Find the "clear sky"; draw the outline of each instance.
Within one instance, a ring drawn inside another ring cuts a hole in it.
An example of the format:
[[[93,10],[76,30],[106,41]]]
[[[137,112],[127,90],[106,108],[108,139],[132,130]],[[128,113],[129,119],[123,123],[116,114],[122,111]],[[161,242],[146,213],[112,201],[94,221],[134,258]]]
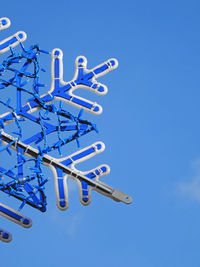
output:
[[[99,164],[106,163],[111,166],[111,173],[103,181],[133,196],[133,205],[126,205],[115,202],[94,192],[91,206],[83,207],[78,201],[78,191],[74,183],[70,184],[69,210],[62,212],[56,209],[53,178],[50,170],[46,173],[51,179],[47,185],[48,203],[48,210],[45,214],[26,206],[22,212],[33,219],[33,228],[26,230],[0,217],[0,225],[13,233],[13,242],[8,244],[0,243],[1,267],[22,266],[43,266],[120,267],[124,266],[139,267],[200,267],[200,251],[200,148],[200,74],[200,2],[196,0],[173,0],[163,1],[133,0],[115,1],[111,0],[91,1],[52,0],[46,1],[11,1],[0,1],[0,17],[9,17],[12,23],[11,28],[1,33],[1,39],[19,30],[26,31],[28,38],[24,45],[39,43],[41,47],[49,51],[56,47],[61,48],[64,54],[64,77],[67,82],[73,77],[75,58],[80,55],[87,56],[89,69],[113,56],[119,60],[119,68],[98,80],[108,85],[109,93],[104,97],[89,95],[105,109],[99,117],[85,114],[93,121],[97,123],[100,130],[100,135],[90,134],[80,143],[84,146],[101,139],[106,145],[106,151],[82,167],[92,168]],[[12,202],[7,196],[0,194],[0,201],[7,204]],[[0,158],[1,166],[4,159]],[[45,83],[50,83],[50,77]]]

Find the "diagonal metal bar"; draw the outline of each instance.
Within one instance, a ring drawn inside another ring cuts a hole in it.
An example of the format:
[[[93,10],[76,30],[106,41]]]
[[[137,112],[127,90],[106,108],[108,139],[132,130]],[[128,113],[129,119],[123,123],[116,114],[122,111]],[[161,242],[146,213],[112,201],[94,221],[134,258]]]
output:
[[[79,180],[80,181],[84,181],[88,183],[88,185],[92,186],[95,191],[99,192],[99,193],[108,197],[118,202],[122,202],[126,204],[131,204],[132,200],[131,196],[128,195],[116,189],[115,189],[108,185],[99,181],[96,181],[92,180],[84,175],[83,175],[78,171],[70,168],[61,163],[55,158],[45,154],[42,158],[42,163],[48,167],[52,166],[52,167],[61,169],[64,173],[69,175],[74,178]],[[11,144],[9,147],[15,150],[19,148],[23,149],[23,154],[24,154],[30,157],[36,158],[40,156],[40,152],[36,149],[31,146],[27,145],[10,135],[1,130],[0,136],[2,143],[7,145]]]

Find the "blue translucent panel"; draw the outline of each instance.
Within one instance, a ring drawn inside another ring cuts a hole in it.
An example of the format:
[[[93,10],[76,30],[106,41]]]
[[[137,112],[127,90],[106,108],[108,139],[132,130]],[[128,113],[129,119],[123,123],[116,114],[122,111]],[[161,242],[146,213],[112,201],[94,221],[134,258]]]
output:
[[[84,62],[84,58],[79,57],[81,58],[78,59],[78,63],[83,63]]]
[[[37,101],[31,101],[30,104],[31,108],[37,107],[39,105],[35,102]]]
[[[70,83],[72,84],[70,85],[75,86],[75,83],[73,82]]]
[[[101,169],[104,174],[107,170],[108,169],[104,166],[102,167],[101,168]]]
[[[102,144],[101,143],[97,143],[99,144],[96,144],[97,149],[100,150],[102,148]]]
[[[24,218],[21,216],[16,213],[15,213],[12,211],[0,205],[0,212],[1,212],[10,217],[11,218],[15,219],[15,220],[19,221]]]
[[[92,172],[91,172],[86,175],[88,178],[92,178],[91,179],[96,177],[96,175]]]
[[[82,200],[85,202],[88,202],[88,198],[84,197]]]
[[[99,170],[95,170],[96,175],[99,175],[100,174]]]
[[[92,109],[93,105],[83,100],[79,99],[75,97],[74,97],[70,100],[73,102],[80,105],[89,109]]]
[[[54,84],[54,88],[57,89],[55,92],[53,90],[52,95],[56,95],[55,94],[59,88],[60,84],[59,80],[58,79],[56,80],[55,78]]]
[[[88,182],[82,181],[81,180],[82,188],[83,189],[87,189],[88,184],[86,183]]]
[[[98,89],[99,92],[104,92],[104,87],[102,86],[101,85]]]
[[[73,162],[74,161],[82,158],[94,152],[96,150],[92,147],[88,148],[90,149],[85,150],[80,153],[77,154],[72,157]]]
[[[87,196],[88,195],[88,191],[87,190],[83,190],[82,192],[83,196]]]
[[[2,50],[17,42],[18,42],[17,38],[15,37],[14,37],[9,40],[5,42],[0,45],[0,50]]]
[[[22,221],[24,225],[30,225],[31,223],[31,222],[28,218],[24,218]]]
[[[63,164],[67,166],[71,164],[72,162],[73,161],[69,158],[61,162]]]
[[[61,207],[65,207],[66,205],[66,201],[62,200],[60,201],[59,202],[59,203]]]
[[[61,94],[57,93],[56,95],[65,99],[69,100],[69,102],[72,98],[73,97],[67,94],[61,93],[59,93]]]
[[[110,64],[113,66],[117,63],[113,60],[110,60]]]
[[[56,170],[58,177],[62,177],[63,173],[63,172],[60,168],[56,168]]]
[[[4,19],[2,19],[1,22],[3,26],[6,25],[7,25],[7,21]]]
[[[57,49],[54,53],[54,55],[58,56],[59,54],[60,56],[60,51],[58,50]]]
[[[59,78],[59,59],[55,59],[55,65],[54,74],[55,78]]]
[[[63,180],[64,179],[59,179],[58,177],[58,183],[59,195],[60,199],[65,199],[64,189]]]
[[[96,89],[97,88],[97,84],[93,84],[92,87],[92,88]]]
[[[42,101],[47,102],[51,101],[52,99],[52,97],[48,94],[42,97]]]
[[[93,110],[93,111],[98,112],[99,111],[99,107],[97,105]]]
[[[100,67],[93,70],[94,73],[97,74],[98,74],[104,71],[108,68],[107,64],[104,64],[104,65]]]
[[[17,35],[19,36],[18,37],[21,39],[23,39],[24,35],[21,33]]]

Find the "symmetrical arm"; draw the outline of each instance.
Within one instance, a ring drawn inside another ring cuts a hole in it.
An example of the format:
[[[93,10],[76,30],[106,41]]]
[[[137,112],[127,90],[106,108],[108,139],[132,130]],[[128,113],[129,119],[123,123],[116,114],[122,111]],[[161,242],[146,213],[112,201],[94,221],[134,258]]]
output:
[[[10,47],[14,48],[15,47],[20,43],[25,41],[27,37],[25,32],[21,31],[20,31],[0,42],[0,54],[2,54],[10,50]],[[7,18],[1,18],[0,21],[0,31],[5,29],[9,28],[11,23],[9,19]]]
[[[63,180],[60,186],[58,180],[62,178],[64,173],[68,175],[79,182],[83,181],[94,190],[100,193],[109,197],[118,202],[124,202],[125,204],[129,204],[133,201],[131,197],[99,181],[98,182],[98,177],[103,171],[106,175],[109,171],[109,168],[104,165],[97,169],[96,176],[94,173],[95,180],[92,180],[91,174],[94,171],[92,170],[86,173],[89,174],[89,179],[83,172],[77,171],[74,167],[75,164],[90,158],[98,153],[102,152],[104,149],[104,144],[101,142],[97,142],[91,146],[84,149],[62,160],[58,160],[48,155],[43,155],[42,160],[43,164],[50,167],[54,170],[56,170],[55,177],[56,181],[57,199],[59,208],[66,209],[68,205],[67,201],[67,194],[60,194],[60,192],[67,192],[63,186]],[[15,149],[19,148],[23,149],[23,154],[32,157],[37,158],[41,153],[36,149],[19,141],[11,136],[7,134],[2,130],[0,136],[2,141],[6,144],[10,144],[10,148]],[[81,202],[86,202],[87,205],[91,198],[87,195],[87,200],[83,198],[81,198]],[[86,190],[86,189],[81,186],[81,190]],[[66,167],[72,164],[72,168]],[[62,200],[64,202],[61,204]]]

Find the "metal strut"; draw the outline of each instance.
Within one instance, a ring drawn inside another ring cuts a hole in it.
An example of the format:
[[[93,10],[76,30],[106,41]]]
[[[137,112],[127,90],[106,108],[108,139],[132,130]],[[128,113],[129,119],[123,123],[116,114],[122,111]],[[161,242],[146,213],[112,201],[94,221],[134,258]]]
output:
[[[132,203],[132,197],[116,189],[115,189],[108,185],[99,181],[95,181],[83,175],[78,171],[70,168],[61,163],[55,158],[48,155],[44,155],[42,158],[42,162],[44,165],[49,167],[52,166],[60,169],[65,173],[78,180],[87,182],[88,184],[89,185],[93,187],[93,189],[101,194],[106,196],[112,199],[117,202],[122,202],[126,204],[128,204]],[[31,146],[27,145],[10,135],[1,130],[0,134],[1,142],[7,144],[5,145],[10,144],[9,148],[16,150],[19,148],[23,149],[23,154],[28,156],[31,157],[36,158],[41,155],[39,151]]]

